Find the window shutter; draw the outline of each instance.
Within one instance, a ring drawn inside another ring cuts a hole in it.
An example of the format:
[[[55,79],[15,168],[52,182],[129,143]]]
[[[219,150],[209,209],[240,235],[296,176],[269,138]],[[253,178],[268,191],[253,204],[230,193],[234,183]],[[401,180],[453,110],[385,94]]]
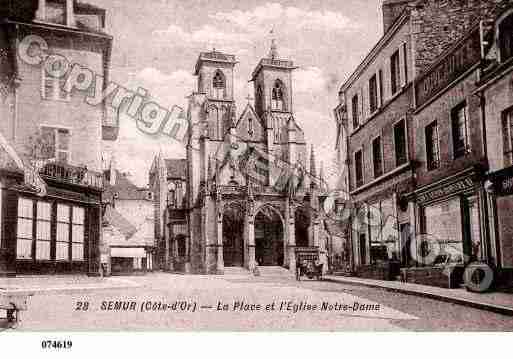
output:
[[[509,125],[508,116],[503,116],[502,119],[502,125],[503,143],[504,165],[505,166],[509,166],[511,162],[511,147],[510,130]]]

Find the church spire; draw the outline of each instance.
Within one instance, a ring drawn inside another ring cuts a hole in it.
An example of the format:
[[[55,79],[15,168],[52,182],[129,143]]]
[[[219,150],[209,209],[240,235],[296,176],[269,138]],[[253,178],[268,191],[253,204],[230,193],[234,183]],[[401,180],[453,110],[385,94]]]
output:
[[[315,156],[314,147],[315,146],[311,145],[311,149],[310,164],[310,172],[311,176],[316,177],[316,169]]]
[[[207,178],[207,182],[208,182],[212,181],[213,177],[212,172],[212,166],[211,162],[212,162],[211,156],[208,156],[208,163]]]
[[[276,40],[274,37],[274,30],[275,29],[271,30],[271,35],[273,35],[273,37],[271,40],[271,45],[269,55],[270,58],[274,60],[274,59],[278,59],[278,53],[277,49]]]

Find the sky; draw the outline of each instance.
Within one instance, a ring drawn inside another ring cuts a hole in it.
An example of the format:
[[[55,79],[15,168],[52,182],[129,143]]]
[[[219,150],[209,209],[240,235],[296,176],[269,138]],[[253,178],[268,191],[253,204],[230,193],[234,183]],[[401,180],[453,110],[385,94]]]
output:
[[[382,35],[381,0],[265,1],[207,0],[85,0],[107,10],[106,31],[114,37],[111,71],[111,80],[134,91],[139,87],[145,88],[156,102],[170,109],[175,105],[186,109],[186,97],[197,87],[193,69],[200,52],[214,49],[237,56],[238,63],[235,69],[235,96],[239,116],[247,101],[247,96],[253,94],[252,83],[248,82],[252,71],[260,59],[267,56],[272,38],[276,40],[279,58],[293,60],[298,69],[293,73],[293,104],[296,120],[305,132],[306,142],[314,145],[317,162],[323,162],[327,173],[333,156],[336,131],[333,110],[338,101],[338,89]],[[105,151],[115,156],[118,170],[129,173],[136,185],[145,186],[148,182],[148,171],[154,157],[160,151],[168,158],[185,158],[185,147],[166,135],[153,136],[142,133],[130,118],[121,118],[118,141],[105,143]]]

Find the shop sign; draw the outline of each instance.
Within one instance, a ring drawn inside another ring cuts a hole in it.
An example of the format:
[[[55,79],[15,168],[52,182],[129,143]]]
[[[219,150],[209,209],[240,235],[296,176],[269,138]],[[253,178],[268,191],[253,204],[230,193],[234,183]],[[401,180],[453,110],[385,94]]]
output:
[[[488,190],[492,192],[498,196],[505,196],[513,194],[513,167],[510,167],[503,170],[494,173],[489,176],[489,181],[491,182],[491,186],[486,186]]]
[[[434,200],[445,197],[471,189],[472,189],[474,184],[471,178],[466,178],[461,180],[439,188],[430,191],[425,193],[419,194],[417,197],[418,202],[425,202]]]

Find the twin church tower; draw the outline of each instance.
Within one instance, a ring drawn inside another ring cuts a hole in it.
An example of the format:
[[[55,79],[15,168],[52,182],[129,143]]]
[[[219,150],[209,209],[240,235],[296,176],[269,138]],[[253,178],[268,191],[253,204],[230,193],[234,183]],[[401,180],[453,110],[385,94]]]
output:
[[[170,252],[171,262],[185,264],[183,270],[204,273],[223,273],[227,267],[241,267],[251,270],[257,265],[279,267],[295,270],[294,250],[296,246],[318,248],[322,258],[327,257],[320,227],[318,198],[315,181],[308,181],[306,173],[317,176],[313,149],[310,155],[310,164],[307,168],[307,148],[303,131],[294,118],[292,72],[296,68],[292,61],[279,59],[274,39],[268,57],[262,58],[250,76],[254,86],[254,103],[248,102],[237,118],[234,96],[234,70],[237,63],[235,56],[218,51],[202,52],[197,61],[194,73],[197,77],[197,91],[190,96],[187,117],[189,128],[187,151],[186,211],[187,227],[186,249],[181,255],[175,251]],[[257,163],[251,163],[250,172],[256,173],[258,178],[248,175],[248,167],[242,168],[243,158],[248,158],[253,156]],[[287,186],[277,187],[275,182],[291,175],[291,169],[301,174],[294,180],[285,179]],[[176,234],[171,223],[169,233],[171,241]],[[278,160],[289,167],[273,166]],[[176,248],[172,243],[169,248]]]

